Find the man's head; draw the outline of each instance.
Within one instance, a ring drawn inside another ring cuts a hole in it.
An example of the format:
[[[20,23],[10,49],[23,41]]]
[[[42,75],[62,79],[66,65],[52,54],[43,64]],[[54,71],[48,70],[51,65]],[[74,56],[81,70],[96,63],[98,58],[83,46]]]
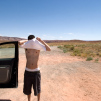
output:
[[[29,35],[28,38],[28,40],[31,40],[35,38],[35,36],[33,35]]]

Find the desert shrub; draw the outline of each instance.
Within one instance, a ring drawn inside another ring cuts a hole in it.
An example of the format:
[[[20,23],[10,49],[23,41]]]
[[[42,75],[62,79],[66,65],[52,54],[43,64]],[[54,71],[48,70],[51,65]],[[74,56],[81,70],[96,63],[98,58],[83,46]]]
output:
[[[71,46],[69,45],[64,45],[65,48],[69,48]]]
[[[74,46],[72,46],[71,45],[70,50],[74,50]]]
[[[96,55],[99,56],[99,52],[97,52]]]
[[[64,45],[64,49],[65,48],[69,50],[74,50],[74,45]]]
[[[70,54],[73,56],[81,56],[81,52],[82,54],[81,50],[77,49],[73,49],[73,52]]]
[[[70,45],[64,45],[65,48],[70,48],[72,46]]]
[[[101,57],[101,53],[99,53],[99,57]]]
[[[86,61],[90,61],[94,59],[91,57],[87,57]]]
[[[87,46],[84,44],[82,44],[82,48],[85,48]]]
[[[92,43],[88,42],[82,43],[77,42],[79,43],[75,42],[68,42],[66,45],[65,43],[60,45],[60,46],[57,47],[61,49],[62,49],[64,53],[69,52],[70,52],[70,55],[75,56],[80,56],[86,58],[88,58],[87,60],[88,60],[90,59],[87,57],[97,57],[95,56],[100,57],[101,57],[101,43]]]
[[[62,46],[58,46],[58,48],[62,48]]]
[[[95,62],[98,62],[99,61],[98,57],[96,60],[95,58]]]
[[[73,52],[69,54],[72,56],[76,56],[75,55]]]
[[[75,49],[74,48],[73,53],[77,54],[81,54],[82,52],[83,51],[79,49]]]
[[[68,52],[68,51],[65,47],[63,50],[64,53]]]
[[[62,49],[62,46],[58,46],[58,48]]]
[[[87,58],[85,57],[89,56],[85,53],[81,53],[81,57]]]

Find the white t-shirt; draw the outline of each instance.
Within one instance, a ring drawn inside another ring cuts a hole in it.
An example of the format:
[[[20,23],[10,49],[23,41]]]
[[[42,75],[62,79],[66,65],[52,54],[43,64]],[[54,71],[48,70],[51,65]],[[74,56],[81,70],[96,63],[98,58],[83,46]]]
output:
[[[45,45],[44,45],[35,38],[31,40],[29,40],[23,44],[19,46],[26,49],[34,49],[39,50],[46,51],[46,49]]]

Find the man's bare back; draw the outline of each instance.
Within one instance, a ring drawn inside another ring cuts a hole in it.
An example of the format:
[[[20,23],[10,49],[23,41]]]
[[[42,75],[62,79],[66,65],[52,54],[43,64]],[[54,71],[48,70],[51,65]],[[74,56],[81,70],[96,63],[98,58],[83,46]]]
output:
[[[26,65],[27,68],[32,69],[38,68],[38,62],[40,51],[41,50],[31,49],[25,49],[26,59],[27,60]]]

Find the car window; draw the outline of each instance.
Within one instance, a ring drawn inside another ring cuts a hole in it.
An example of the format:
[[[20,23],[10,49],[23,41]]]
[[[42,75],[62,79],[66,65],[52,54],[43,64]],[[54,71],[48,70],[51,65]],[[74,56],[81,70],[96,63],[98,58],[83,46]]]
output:
[[[8,42],[0,43],[0,88],[13,88],[18,87],[18,66],[19,54],[18,45],[18,41],[11,41],[13,42]]]
[[[7,58],[14,58],[15,56],[15,45],[13,44],[3,44],[5,45],[0,45],[0,59]]]

